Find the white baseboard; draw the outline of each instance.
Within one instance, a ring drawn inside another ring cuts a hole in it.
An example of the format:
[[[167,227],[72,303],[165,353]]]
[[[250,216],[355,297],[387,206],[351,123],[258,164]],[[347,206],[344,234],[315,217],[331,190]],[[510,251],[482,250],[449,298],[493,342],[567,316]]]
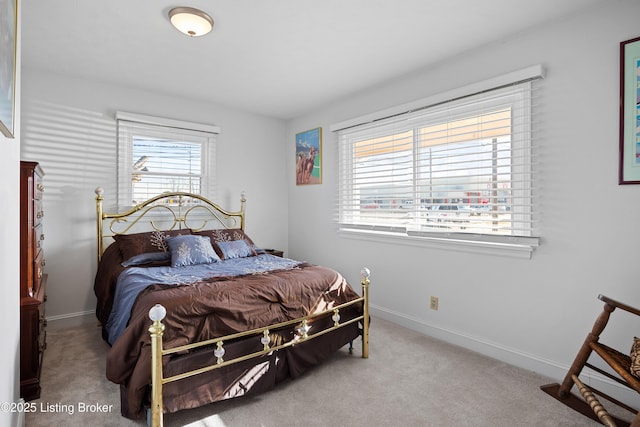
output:
[[[457,331],[430,324],[419,319],[397,312],[370,304],[370,312],[372,316],[379,317],[410,329],[481,354],[523,369],[537,373],[550,378],[549,383],[561,382],[569,369],[569,365],[546,359],[537,355],[531,354],[477,337]],[[588,386],[592,386],[631,406],[637,406],[637,393],[631,392],[619,384],[602,375],[585,368],[581,375],[582,381]],[[579,349],[576,349],[576,353],[569,356],[571,361]],[[375,328],[374,322],[371,327]],[[585,335],[590,331],[585,331]]]
[[[20,410],[18,413],[16,421],[16,427],[25,427],[26,419],[26,414],[25,416],[26,411]],[[23,406],[25,402],[23,398],[18,399],[18,407],[22,407]]]
[[[47,323],[47,328],[58,329],[89,324],[97,324],[99,323],[96,317],[94,309],[89,311],[86,311],[46,317]]]

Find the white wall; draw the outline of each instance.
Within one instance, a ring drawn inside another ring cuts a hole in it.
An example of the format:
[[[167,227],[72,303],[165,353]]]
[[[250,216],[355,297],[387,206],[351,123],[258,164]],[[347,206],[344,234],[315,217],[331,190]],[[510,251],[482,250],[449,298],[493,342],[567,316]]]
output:
[[[19,205],[20,173],[19,168],[21,136],[20,129],[21,72],[20,51],[20,19],[18,19],[18,33],[17,37],[18,47],[16,62],[16,106],[14,139],[9,139],[0,134],[0,198],[0,259],[0,283],[2,287],[0,302],[0,324],[3,330],[3,350],[0,354],[0,364],[3,368],[0,372],[0,403],[17,402],[19,397],[19,381],[20,353],[19,336],[20,332],[19,291],[20,282],[19,255],[20,240],[19,231]],[[0,411],[0,425],[12,426],[17,424],[18,414],[4,411]],[[18,14],[21,8],[18,1]]]
[[[371,296],[375,314],[501,359],[558,378],[563,375],[602,307],[596,296],[601,293],[640,307],[637,265],[640,230],[637,225],[640,208],[640,186],[617,186],[618,150],[619,42],[639,36],[640,2],[629,0],[615,2],[531,31],[524,32],[511,39],[453,57],[439,65],[407,75],[363,93],[357,93],[291,122],[289,130],[289,255],[338,268],[356,285],[362,265],[372,270]],[[542,242],[530,261],[382,242],[350,239],[337,234],[332,218],[336,203],[337,137],[328,131],[331,124],[422,98],[539,63],[547,69],[541,98],[544,130],[538,137],[535,150],[542,160],[537,178],[541,180]],[[318,126],[323,126],[323,185],[295,187],[293,167],[295,133]],[[621,342],[622,349],[629,348],[640,324],[625,323],[626,329],[612,340]],[[429,296],[439,296],[440,310],[429,310]]]
[[[51,74],[29,69],[24,71],[22,158],[40,162],[45,174],[44,219],[46,270],[49,275],[48,288],[47,317],[52,320],[93,313],[95,309],[93,286],[96,265],[95,198],[94,190],[98,185],[105,188],[105,206],[110,207],[115,198],[117,144],[115,114],[117,110],[210,124],[222,127],[217,144],[217,200],[224,207],[234,210],[239,208],[241,190],[247,193],[247,232],[259,246],[287,249],[287,193],[280,190],[286,186],[285,164],[280,147],[285,137],[285,125],[281,121],[245,113],[209,103],[198,102],[80,79]]]

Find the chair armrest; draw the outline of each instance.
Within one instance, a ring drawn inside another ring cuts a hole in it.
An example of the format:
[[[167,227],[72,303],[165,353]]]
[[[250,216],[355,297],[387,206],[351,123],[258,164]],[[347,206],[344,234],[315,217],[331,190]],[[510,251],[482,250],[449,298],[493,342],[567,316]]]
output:
[[[624,304],[600,294],[598,297],[599,299],[607,304],[617,308],[619,308],[635,315],[640,316],[640,310],[628,305]]]

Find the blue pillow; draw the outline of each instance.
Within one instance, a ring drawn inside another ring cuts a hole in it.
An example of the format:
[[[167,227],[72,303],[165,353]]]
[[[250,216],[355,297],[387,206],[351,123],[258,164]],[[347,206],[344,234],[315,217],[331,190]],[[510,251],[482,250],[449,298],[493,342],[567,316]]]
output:
[[[165,239],[168,245],[171,253],[171,267],[177,267],[217,262],[221,260],[215,252],[211,244],[210,237],[194,235],[181,235]]]
[[[138,254],[121,263],[122,267],[136,266],[143,265],[151,262],[158,261],[168,261],[171,257],[171,252],[148,252],[146,253]]]
[[[245,240],[235,240],[231,241],[220,241],[216,242],[216,244],[222,253],[224,259],[240,258],[244,257],[255,256],[256,253],[249,245]]]

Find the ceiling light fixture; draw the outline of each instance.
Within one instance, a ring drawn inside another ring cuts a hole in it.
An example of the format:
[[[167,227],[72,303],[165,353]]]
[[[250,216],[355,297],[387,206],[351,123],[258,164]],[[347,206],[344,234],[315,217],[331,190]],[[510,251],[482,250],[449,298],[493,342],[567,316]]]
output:
[[[169,17],[172,24],[176,29],[189,36],[194,37],[205,35],[212,30],[214,23],[212,18],[206,13],[197,9],[189,7],[177,7],[169,10]]]

